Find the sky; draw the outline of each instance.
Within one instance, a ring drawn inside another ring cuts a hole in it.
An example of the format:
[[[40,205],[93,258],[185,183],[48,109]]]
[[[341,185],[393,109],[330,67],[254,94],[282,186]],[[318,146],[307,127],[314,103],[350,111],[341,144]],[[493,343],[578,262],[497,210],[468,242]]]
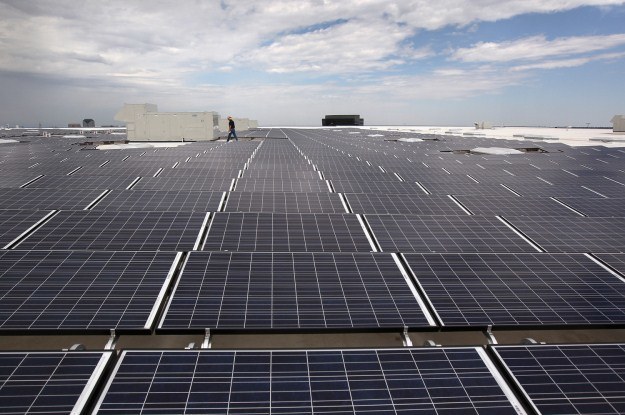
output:
[[[257,119],[261,126],[319,126],[325,114],[360,114],[366,125],[469,125],[484,121],[499,125],[562,126],[609,126],[613,114],[625,114],[625,1],[613,0],[287,0],[32,0],[0,0],[0,125],[61,126],[93,117],[98,125],[120,125],[113,116],[126,103],[154,103],[160,111],[217,111],[222,115]]]

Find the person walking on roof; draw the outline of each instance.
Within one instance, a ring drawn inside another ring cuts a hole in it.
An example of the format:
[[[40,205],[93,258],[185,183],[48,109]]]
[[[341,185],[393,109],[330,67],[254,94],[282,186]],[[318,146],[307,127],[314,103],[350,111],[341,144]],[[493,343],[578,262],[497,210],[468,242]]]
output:
[[[228,133],[227,142],[229,142],[232,136],[235,140],[238,141],[238,138],[236,134],[235,128],[235,124],[233,118],[230,116],[228,116],[229,123],[228,124]]]

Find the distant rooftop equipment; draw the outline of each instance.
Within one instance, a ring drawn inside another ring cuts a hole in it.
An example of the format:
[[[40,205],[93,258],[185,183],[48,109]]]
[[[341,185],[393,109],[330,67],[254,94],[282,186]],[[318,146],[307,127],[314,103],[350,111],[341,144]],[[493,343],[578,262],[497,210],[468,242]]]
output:
[[[618,133],[625,133],[625,115],[616,115],[610,120],[613,124],[613,132]]]
[[[474,125],[476,129],[493,129],[493,127],[492,123],[485,121],[483,121],[479,123],[475,121]]]
[[[82,123],[82,127],[87,128],[94,128],[95,126],[95,121],[92,119],[83,119]]]
[[[127,126],[127,136],[129,140],[144,141],[178,141],[182,140],[199,141],[212,140],[218,133],[219,114],[215,112],[158,112],[155,104],[144,103],[146,104],[126,104],[115,116],[116,120],[125,122]]]
[[[335,126],[364,125],[364,119],[359,117],[361,115],[326,115],[324,119],[322,119],[322,126]]]

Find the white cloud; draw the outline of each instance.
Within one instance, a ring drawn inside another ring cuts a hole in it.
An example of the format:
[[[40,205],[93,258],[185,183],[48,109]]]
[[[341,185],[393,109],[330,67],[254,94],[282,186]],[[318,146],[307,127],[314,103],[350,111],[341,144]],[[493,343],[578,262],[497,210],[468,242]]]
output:
[[[620,59],[625,57],[625,52],[620,53],[615,53],[595,55],[591,57],[585,57],[569,59],[553,60],[549,60],[541,62],[517,66],[511,68],[512,71],[524,71],[538,69],[547,69],[570,68],[584,65],[593,61],[610,60]]]
[[[590,57],[577,55],[591,51],[608,51],[604,44],[623,45],[622,36],[560,39],[529,38],[514,42],[494,44],[490,60],[471,60],[473,55],[485,54],[486,44],[456,51],[456,63],[499,62],[511,57],[518,62],[515,72],[486,66],[477,68],[437,68],[433,59],[415,70],[421,75],[384,76],[374,72],[399,73],[399,65],[408,63],[417,68],[420,61],[440,53],[417,36],[424,31],[452,27],[469,27],[484,21],[496,21],[527,13],[553,13],[583,6],[625,5],[623,0],[344,0],[186,0],[175,2],[168,0],[83,0],[0,0],[0,84],[4,87],[25,74],[14,94],[22,94],[22,108],[29,108],[26,98],[36,97],[43,89],[49,96],[46,102],[60,102],[61,97],[74,105],[93,108],[101,104],[109,110],[124,102],[155,102],[168,110],[249,110],[249,116],[262,119],[275,110],[293,119],[301,107],[339,111],[345,105],[394,106],[410,100],[464,97],[496,91],[523,81],[527,65],[575,65]],[[294,83],[308,75],[340,75],[341,82],[334,83],[307,78],[299,85]],[[15,113],[11,103],[0,103],[0,114]],[[276,83],[282,74],[292,74],[293,83]],[[514,58],[524,53],[536,54],[527,62]],[[224,78],[235,79],[236,86],[225,86]],[[245,81],[251,70],[258,81]]]
[[[555,57],[561,57],[582,54],[604,50],[625,45],[625,34],[615,34],[600,36],[584,36],[560,38],[548,41],[544,36],[534,36],[517,40],[498,43],[490,42],[481,42],[469,48],[458,49],[452,54],[452,59],[467,62],[508,62],[518,60],[524,60],[529,61]]]
[[[401,50],[401,42],[412,34],[410,30],[385,21],[373,22],[364,22],[357,19],[330,27],[301,34],[288,35],[267,46],[252,52],[243,59],[249,62],[259,63],[270,72],[280,73],[291,72],[317,72],[325,74],[334,73],[365,72],[372,70],[384,70],[403,62],[400,57],[392,57]],[[419,55],[411,50],[411,59]]]

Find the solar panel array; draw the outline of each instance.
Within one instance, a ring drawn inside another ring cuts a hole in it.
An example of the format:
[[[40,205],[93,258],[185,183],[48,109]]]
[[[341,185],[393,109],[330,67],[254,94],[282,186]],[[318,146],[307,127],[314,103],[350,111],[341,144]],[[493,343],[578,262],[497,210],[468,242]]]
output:
[[[271,129],[261,139],[191,143],[180,147],[94,151],[70,139],[30,137],[28,141],[0,146],[0,335],[85,334],[114,331],[141,335],[183,333],[309,333],[456,330],[555,328],[625,328],[625,236],[623,150],[601,147],[578,148],[540,142],[544,151],[513,155],[477,155],[463,150],[505,144],[481,137],[436,136],[401,132],[370,134],[365,130]],[[110,353],[67,352],[45,355],[0,351],[0,413],[65,413],[95,409],[99,413],[449,413],[620,413],[622,409],[620,345],[591,345],[466,348],[221,351],[124,351],[111,374],[106,370],[118,356]],[[537,147],[529,141],[505,141],[506,148]],[[569,394],[579,390],[590,395],[578,401]],[[514,386],[510,390],[497,367],[501,367]],[[396,141],[405,136],[426,139],[418,142]]]

